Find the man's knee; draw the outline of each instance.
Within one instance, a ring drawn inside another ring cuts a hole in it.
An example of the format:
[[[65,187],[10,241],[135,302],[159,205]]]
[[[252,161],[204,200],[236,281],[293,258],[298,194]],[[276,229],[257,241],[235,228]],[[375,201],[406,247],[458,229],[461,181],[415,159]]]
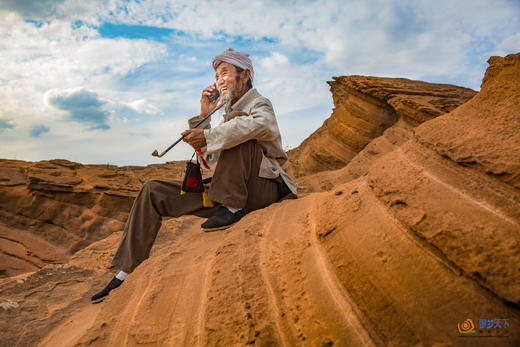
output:
[[[156,191],[160,185],[160,181],[156,180],[148,180],[150,181],[146,181],[141,188],[141,192],[147,194],[147,195],[154,191]]]

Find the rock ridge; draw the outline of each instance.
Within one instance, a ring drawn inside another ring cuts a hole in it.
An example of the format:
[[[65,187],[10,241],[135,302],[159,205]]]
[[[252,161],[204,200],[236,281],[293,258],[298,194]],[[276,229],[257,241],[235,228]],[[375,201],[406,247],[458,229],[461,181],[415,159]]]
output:
[[[288,152],[289,160],[285,167],[288,173],[296,177],[328,170],[339,169],[351,161],[364,147],[391,127],[395,127],[402,135],[398,137],[401,142],[406,139],[401,136],[406,132],[411,137],[411,129],[424,122],[454,109],[474,96],[476,92],[470,89],[447,84],[436,84],[402,78],[388,78],[353,75],[349,76],[333,77],[333,81],[328,81],[335,106],[331,115],[318,130],[311,135],[297,148]]]

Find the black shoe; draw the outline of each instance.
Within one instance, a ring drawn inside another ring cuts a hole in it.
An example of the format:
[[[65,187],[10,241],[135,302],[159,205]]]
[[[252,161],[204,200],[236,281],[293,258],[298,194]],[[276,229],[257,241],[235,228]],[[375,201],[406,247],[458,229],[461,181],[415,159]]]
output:
[[[123,282],[117,278],[115,276],[104,289],[92,296],[91,301],[93,304],[102,302],[109,294],[112,290],[120,286]]]
[[[233,213],[223,206],[219,206],[215,214],[212,216],[201,225],[203,231],[208,232],[212,231],[223,230],[229,227],[240,220],[245,214],[244,208],[240,210],[235,213]]]

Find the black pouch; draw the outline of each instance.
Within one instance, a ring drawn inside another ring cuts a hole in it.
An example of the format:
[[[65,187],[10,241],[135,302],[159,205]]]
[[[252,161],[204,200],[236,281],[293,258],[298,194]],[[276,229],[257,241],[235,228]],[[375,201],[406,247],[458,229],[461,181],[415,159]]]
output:
[[[280,175],[274,179],[278,187],[278,199],[280,200],[289,194],[291,191],[283,180]]]
[[[191,159],[186,163],[186,167],[185,176],[183,180],[182,186],[181,188],[183,192],[190,193],[204,193],[204,187],[201,173],[201,169],[200,164],[198,158],[195,164]]]

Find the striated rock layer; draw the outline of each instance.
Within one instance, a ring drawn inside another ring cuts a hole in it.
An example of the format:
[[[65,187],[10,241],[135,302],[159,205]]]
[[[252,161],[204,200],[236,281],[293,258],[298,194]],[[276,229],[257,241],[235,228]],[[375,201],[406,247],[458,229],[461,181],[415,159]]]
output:
[[[351,161],[370,142],[385,133],[385,142],[377,152],[388,152],[411,137],[413,128],[426,121],[451,111],[474,96],[476,92],[470,89],[447,84],[435,84],[401,78],[389,78],[358,76],[333,77],[329,83],[335,107],[330,118],[297,148],[288,152],[289,159],[286,168],[287,172],[294,177],[298,177],[327,170],[339,169]]]
[[[465,104],[446,114],[425,122],[416,128],[413,136],[361,169],[364,173],[352,179],[342,169],[302,178],[310,192],[300,199],[280,202],[249,214],[228,230],[214,233],[200,233],[200,217],[186,216],[165,221],[149,258],[138,267],[101,305],[90,305],[89,296],[113,275],[109,263],[121,235],[115,233],[78,251],[63,265],[49,265],[40,270],[4,280],[0,285],[0,326],[4,345],[127,346],[147,345],[162,346],[298,345],[321,346],[450,346],[454,345],[520,346],[520,189],[518,185],[520,166],[520,53],[503,58],[492,57],[479,94]],[[508,319],[508,327],[480,329],[481,320]],[[465,324],[472,319],[476,331],[463,333]]]
[[[174,162],[163,165],[151,165],[147,167],[117,167],[109,165],[84,165],[64,160],[52,160],[33,163],[13,160],[0,160],[0,260],[3,265],[0,269],[0,278],[36,270],[50,263],[62,263],[67,261],[70,255],[93,242],[104,238],[116,231],[122,230],[135,196],[144,181],[151,178],[174,179],[181,179],[183,172],[183,162]]]

